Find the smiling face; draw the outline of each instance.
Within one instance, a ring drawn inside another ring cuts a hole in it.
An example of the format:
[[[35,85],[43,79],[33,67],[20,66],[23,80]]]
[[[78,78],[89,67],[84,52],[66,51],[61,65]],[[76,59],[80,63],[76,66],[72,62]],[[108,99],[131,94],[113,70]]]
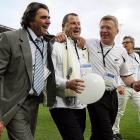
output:
[[[46,9],[42,8],[40,8],[36,13],[36,15],[33,21],[31,22],[30,23],[30,27],[34,32],[37,36],[42,36],[48,33],[48,28],[50,24],[50,18],[49,13]]]
[[[75,40],[76,39],[80,36],[81,32],[81,26],[80,21],[78,16],[70,15],[67,17],[67,19],[66,23],[62,25],[62,29],[65,33],[65,34]]]
[[[100,32],[101,42],[106,45],[112,45],[114,42],[115,36],[116,36],[118,32],[118,27],[117,29],[116,25],[113,20],[109,19],[105,19],[101,21],[100,24]]]

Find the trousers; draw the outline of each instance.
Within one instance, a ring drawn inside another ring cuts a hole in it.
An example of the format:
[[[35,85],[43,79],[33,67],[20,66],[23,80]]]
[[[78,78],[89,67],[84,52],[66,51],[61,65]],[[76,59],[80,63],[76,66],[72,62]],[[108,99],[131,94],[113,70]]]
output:
[[[118,105],[117,93],[116,90],[112,90],[114,91],[105,91],[104,95],[103,96],[100,100],[95,103],[91,104],[88,105],[88,109],[91,125],[91,135],[90,140],[113,140],[113,134],[112,127],[115,121],[116,115],[117,115]]]
[[[86,109],[77,109],[61,108],[52,108],[54,109],[50,109],[50,112],[53,119],[63,139],[64,140],[84,140],[84,134],[83,136],[85,128],[86,114]]]
[[[117,116],[115,122],[113,126],[113,133],[116,134],[116,133],[120,133],[120,122],[121,118],[124,114],[128,100],[131,99],[136,108],[137,108],[138,112],[138,118],[140,122],[140,92],[136,92],[136,91],[129,87],[125,87],[125,91],[124,95],[120,95],[118,92],[118,111]]]
[[[38,111],[39,106],[40,98],[39,96],[29,95],[28,95],[25,101],[16,114],[10,122],[8,123],[6,127],[9,139],[10,140],[34,140],[34,136],[36,127]]]

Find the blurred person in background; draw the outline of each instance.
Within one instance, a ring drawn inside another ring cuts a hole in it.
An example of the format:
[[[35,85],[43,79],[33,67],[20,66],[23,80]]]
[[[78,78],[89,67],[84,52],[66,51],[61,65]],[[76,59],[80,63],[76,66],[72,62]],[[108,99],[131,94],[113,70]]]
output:
[[[140,122],[140,92],[136,92],[132,87],[128,86],[127,86],[123,83],[121,78],[119,84],[121,85],[117,88],[118,96],[118,111],[117,116],[115,122],[113,126],[114,138],[116,138],[116,140],[124,140],[120,133],[120,122],[121,118],[124,114],[128,100],[131,99],[135,106],[138,110],[138,117]],[[128,54],[128,65],[130,69],[135,80],[139,80],[140,78],[140,58],[138,54],[134,52],[135,42],[134,38],[130,36],[124,36],[122,43],[124,48],[125,48]]]

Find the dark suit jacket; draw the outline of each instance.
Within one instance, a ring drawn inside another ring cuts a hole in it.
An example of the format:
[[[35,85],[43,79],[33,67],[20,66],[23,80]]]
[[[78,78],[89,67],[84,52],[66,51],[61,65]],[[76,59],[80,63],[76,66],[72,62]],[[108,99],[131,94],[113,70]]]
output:
[[[26,31],[23,29],[19,29],[19,30],[7,32],[0,34],[0,119],[2,119],[6,125],[14,115],[24,101],[28,94],[31,87],[32,81],[32,60],[31,51],[28,40]],[[53,103],[51,103],[53,106],[55,99],[53,99]]]

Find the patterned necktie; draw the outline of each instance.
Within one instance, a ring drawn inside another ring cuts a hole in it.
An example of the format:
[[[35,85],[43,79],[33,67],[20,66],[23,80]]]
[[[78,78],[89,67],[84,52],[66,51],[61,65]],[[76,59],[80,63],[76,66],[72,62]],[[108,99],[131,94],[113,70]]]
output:
[[[44,48],[43,41],[41,39],[37,38],[35,41],[36,45],[37,49],[36,47],[35,58],[34,72],[33,75],[33,88],[35,92],[35,93],[38,97],[43,90],[44,86],[44,73],[43,58],[43,46]]]

